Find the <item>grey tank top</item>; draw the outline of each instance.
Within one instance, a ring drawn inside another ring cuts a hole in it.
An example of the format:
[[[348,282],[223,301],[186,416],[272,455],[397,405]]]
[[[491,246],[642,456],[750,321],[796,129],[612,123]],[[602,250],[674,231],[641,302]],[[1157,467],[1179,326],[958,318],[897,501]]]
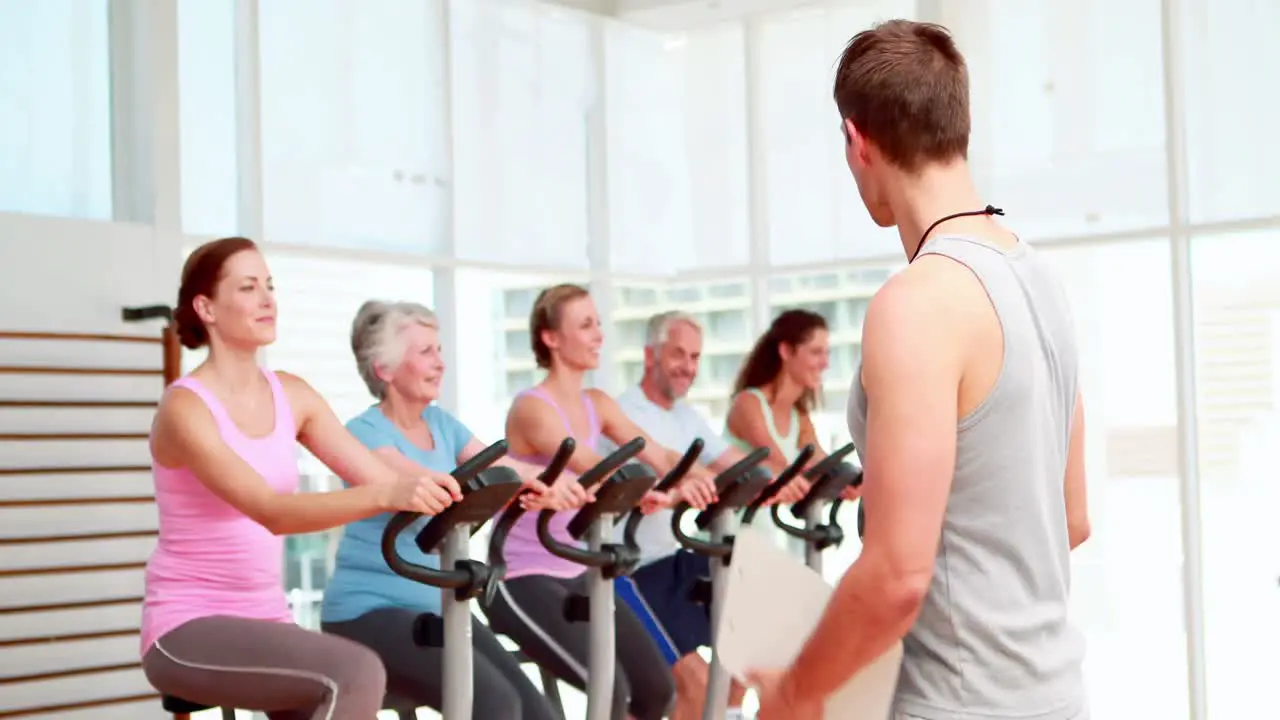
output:
[[[1046,260],[1023,242],[1008,252],[968,237],[940,236],[930,240],[920,254],[944,255],[968,267],[985,288],[1003,329],[1004,363],[991,393],[972,413],[958,421],[956,463],[931,585],[918,619],[907,637],[895,705],[897,712],[927,720],[972,720],[996,718],[1027,720],[1074,720],[1089,714],[1082,676],[1083,638],[1068,621],[1070,566],[1064,481],[1077,382],[1078,355],[1074,329],[1063,287]],[[849,400],[848,424],[857,447],[865,447],[867,404],[858,369]],[[866,507],[866,524],[875,524],[875,507]]]

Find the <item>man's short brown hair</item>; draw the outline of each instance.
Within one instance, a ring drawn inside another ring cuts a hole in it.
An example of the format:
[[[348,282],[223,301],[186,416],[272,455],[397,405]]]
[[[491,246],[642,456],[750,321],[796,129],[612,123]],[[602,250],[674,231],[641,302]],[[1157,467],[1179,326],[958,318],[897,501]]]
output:
[[[834,98],[842,118],[847,119],[894,164],[912,173],[927,163],[967,158],[970,129],[968,74],[966,64],[949,31],[941,25],[893,19],[858,34],[849,41],[839,61],[834,86]]]

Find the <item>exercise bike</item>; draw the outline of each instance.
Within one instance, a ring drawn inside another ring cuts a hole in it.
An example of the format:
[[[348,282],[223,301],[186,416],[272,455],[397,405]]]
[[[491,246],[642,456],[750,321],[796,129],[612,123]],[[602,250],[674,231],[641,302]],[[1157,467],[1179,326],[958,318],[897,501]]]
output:
[[[803,498],[790,506],[789,511],[793,518],[804,520],[804,527],[793,526],[783,519],[784,506],[775,503],[769,510],[775,525],[786,534],[803,541],[805,550],[805,564],[821,575],[823,568],[822,553],[830,547],[838,547],[844,540],[843,530],[838,521],[838,514],[843,502],[841,495],[846,488],[860,486],[862,479],[861,468],[843,460],[856,449],[851,442],[813,465],[803,474],[811,483],[810,489]],[[743,513],[742,525],[750,525],[756,514],[770,497],[762,496]],[[861,506],[859,502],[859,537],[862,533]],[[824,519],[824,503],[831,503]]]
[[[538,536],[545,548],[554,555],[588,567],[587,595],[570,595],[563,610],[569,622],[589,622],[588,678],[586,687],[588,720],[607,720],[610,715],[616,665],[614,578],[630,574],[638,564],[640,555],[633,533],[621,544],[608,542],[614,517],[631,510],[660,481],[653,469],[640,463],[627,463],[644,449],[644,439],[637,438],[622,446],[580,476],[578,481],[585,490],[596,488],[595,500],[579,509],[568,525],[568,533],[574,540],[586,540],[586,547],[562,543],[551,534],[550,523],[556,511],[542,510],[537,521]],[[490,546],[491,562],[502,562],[502,547],[509,532],[525,511],[520,505],[511,505],[495,526]],[[677,479],[687,473],[701,449],[699,445],[685,454],[667,478]]]
[[[691,600],[710,606],[710,617],[713,636],[712,656],[703,713],[704,720],[722,719],[727,709],[731,679],[715,652],[715,638],[725,598],[726,577],[733,550],[733,512],[755,502],[762,504],[770,500],[797,476],[815,452],[813,446],[806,446],[775,480],[768,470],[760,465],[769,455],[768,448],[757,448],[715,478],[718,501],[698,514],[694,523],[699,530],[709,531],[709,539],[703,540],[689,535],[683,530],[682,519],[691,508],[687,503],[678,504],[671,517],[671,530],[678,542],[687,549],[710,558],[711,577],[701,579],[696,585]]]
[[[389,521],[383,533],[381,546],[384,559],[392,570],[403,577],[443,590],[440,616],[425,612],[414,622],[413,639],[421,647],[444,647],[442,714],[444,718],[466,720],[472,717],[474,692],[471,600],[478,599],[487,604],[505,573],[505,563],[491,561],[488,565],[469,558],[469,540],[476,531],[513,501],[524,483],[511,467],[489,467],[507,453],[507,442],[503,440],[491,445],[454,469],[451,474],[459,483],[463,499],[429,520],[414,539],[422,553],[430,554],[440,550],[440,569],[409,562],[400,556],[396,548],[399,535],[422,516],[418,513],[400,511]],[[549,484],[562,472],[573,449],[572,441],[568,441],[568,451],[563,447],[539,478]],[[412,718],[412,703],[390,697],[386,705]]]
[[[859,487],[862,481],[862,469],[850,463],[842,462],[834,465],[831,469],[812,485],[810,491],[791,507],[792,516],[806,519],[805,527],[792,526],[782,518],[782,508],[776,505],[770,511],[774,522],[783,532],[804,542],[806,565],[821,575],[823,571],[822,553],[829,548],[839,546],[844,541],[844,533],[838,519],[838,514],[843,502],[841,495],[846,488]],[[823,504],[829,502],[826,522],[814,520],[822,516]],[[861,503],[859,503],[859,515],[858,534],[862,535],[862,522]]]

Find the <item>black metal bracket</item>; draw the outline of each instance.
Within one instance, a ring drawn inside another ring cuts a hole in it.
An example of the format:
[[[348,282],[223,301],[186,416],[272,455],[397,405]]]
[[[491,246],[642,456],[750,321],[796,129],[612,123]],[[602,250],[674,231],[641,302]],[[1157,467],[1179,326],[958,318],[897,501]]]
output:
[[[128,322],[140,322],[153,319],[162,319],[167,322],[172,321],[173,313],[173,309],[166,305],[153,305],[149,306],[127,307],[122,308],[121,316],[123,321]]]

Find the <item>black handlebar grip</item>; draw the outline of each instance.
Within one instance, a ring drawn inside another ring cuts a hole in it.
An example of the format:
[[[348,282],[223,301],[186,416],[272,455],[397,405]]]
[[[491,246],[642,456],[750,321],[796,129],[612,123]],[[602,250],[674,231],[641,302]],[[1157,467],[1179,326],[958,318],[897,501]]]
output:
[[[767,459],[770,453],[768,448],[760,447],[754,449],[737,462],[716,476],[715,483],[717,493],[723,493],[729,485],[750,469]]]
[[[759,509],[771,500],[802,471],[805,466],[816,452],[814,444],[808,444],[802,448],[792,463],[785,468],[776,478],[746,509],[742,518],[742,524],[750,524]]]
[[[502,439],[485,448],[466,461],[459,465],[450,473],[462,484],[493,464],[508,452],[508,444],[506,440]]]
[[[658,492],[668,492],[685,476],[701,453],[706,443],[700,438],[696,438],[674,468],[655,486],[654,490]],[[638,506],[629,513],[624,528],[624,545],[637,551],[639,550],[635,537],[639,527],[645,516]]]
[[[599,463],[580,475],[579,481],[584,489],[589,489],[611,475],[618,468],[641,452],[645,446],[645,440],[641,437],[636,437],[607,456]]]
[[[566,437],[561,443],[548,465],[539,476],[539,480],[548,485],[555,481],[559,475],[563,473],[576,449],[576,441],[570,437]]]
[[[493,528],[490,538],[489,557],[489,565],[505,567],[504,545],[506,540],[517,521],[525,514],[525,508],[517,501],[513,501],[499,517]],[[549,485],[563,472],[576,448],[576,440],[567,436],[561,443],[555,455],[539,477],[542,482]]]
[[[691,444],[679,461],[654,489],[658,492],[667,492],[686,475],[701,454],[706,443],[700,438],[696,438]]]
[[[839,463],[856,449],[854,443],[848,443],[821,460],[805,471],[805,477],[812,480],[816,480],[829,472]]]

